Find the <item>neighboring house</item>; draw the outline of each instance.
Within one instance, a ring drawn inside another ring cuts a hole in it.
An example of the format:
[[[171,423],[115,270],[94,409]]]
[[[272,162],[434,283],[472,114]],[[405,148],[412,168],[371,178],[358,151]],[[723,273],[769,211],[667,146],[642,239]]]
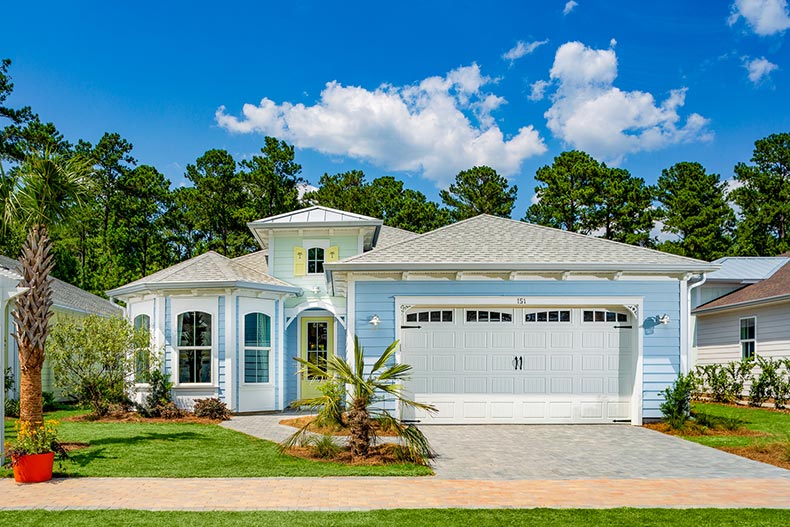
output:
[[[294,356],[322,364],[332,353],[353,359],[355,334],[364,348],[369,366],[394,339],[402,342],[396,359],[415,368],[405,388],[410,396],[438,407],[436,416],[404,413],[403,418],[435,423],[641,423],[643,417],[659,417],[660,392],[688,367],[689,280],[718,267],[693,259],[512,220],[483,215],[420,235],[384,226],[382,220],[321,207],[312,207],[248,224],[263,251],[232,259],[210,252],[108,292],[126,303],[127,316],[139,327],[150,327],[154,341],[164,350],[164,371],[172,378],[177,404],[188,407],[198,398],[217,396],[238,412],[282,410],[296,399],[316,395],[320,380],[298,375]]]
[[[19,363],[16,341],[13,337],[14,327],[12,314],[14,300],[10,300],[9,293],[13,294],[18,291],[17,285],[21,279],[19,263],[13,259],[0,255],[0,289],[4,301],[0,305],[0,332],[0,354],[3,370],[10,366],[18,379]],[[63,317],[85,317],[91,314],[98,314],[104,316],[119,316],[123,314],[122,308],[106,300],[60,280],[53,278],[51,284],[53,295],[53,316],[50,323],[55,324]],[[45,359],[42,375],[42,390],[57,393],[52,368]],[[18,398],[18,384],[7,388],[11,397]]]
[[[716,363],[726,363],[757,356],[770,357],[790,357],[790,259],[786,256],[766,258],[728,258],[713,262],[721,264],[721,269],[709,275],[700,290],[709,289],[697,300],[708,301],[695,307],[692,312],[696,320],[696,363],[702,365]]]

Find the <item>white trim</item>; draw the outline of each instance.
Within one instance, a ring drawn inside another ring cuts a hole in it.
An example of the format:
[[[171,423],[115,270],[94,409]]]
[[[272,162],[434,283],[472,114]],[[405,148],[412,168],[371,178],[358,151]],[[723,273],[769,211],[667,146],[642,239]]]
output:
[[[329,248],[331,244],[329,239],[303,239],[302,242],[302,247],[306,249],[313,248],[320,248],[325,249]]]
[[[688,373],[690,365],[689,342],[689,328],[690,324],[689,297],[688,283],[686,279],[680,280],[680,319],[679,323],[680,335],[680,372],[684,375]]]
[[[347,309],[339,308],[332,303],[321,299],[311,299],[291,308],[284,309],[287,320],[283,329],[284,332],[299,316],[304,311],[310,309],[321,309],[326,311],[332,315],[335,319],[338,319],[343,327],[347,328],[348,322],[344,320],[346,318],[346,314],[352,312]]]
[[[285,308],[283,300],[275,300],[275,310],[278,314],[280,332],[277,339],[279,369],[277,382],[277,386],[279,405],[276,405],[278,410],[282,410],[286,407],[285,394],[285,369],[286,365],[285,350],[286,331],[284,314]]]
[[[459,307],[484,305],[489,306],[509,306],[525,308],[536,306],[575,306],[579,307],[590,306],[636,306],[636,313],[631,313],[637,341],[637,358],[634,371],[635,376],[631,398],[631,426],[641,426],[643,421],[643,399],[642,395],[643,385],[643,335],[641,319],[644,315],[644,297],[640,296],[558,296],[552,297],[544,296],[406,296],[395,295],[395,340],[401,341],[401,325],[406,310],[413,306],[459,306]],[[396,355],[396,362],[401,363],[401,350],[399,345]],[[396,413],[401,416],[401,405],[397,402]]]
[[[346,330],[346,360],[354,369],[355,359],[355,300],[355,292],[356,288],[354,279],[350,279],[347,283],[346,301],[347,305]],[[396,317],[398,312],[396,306]]]

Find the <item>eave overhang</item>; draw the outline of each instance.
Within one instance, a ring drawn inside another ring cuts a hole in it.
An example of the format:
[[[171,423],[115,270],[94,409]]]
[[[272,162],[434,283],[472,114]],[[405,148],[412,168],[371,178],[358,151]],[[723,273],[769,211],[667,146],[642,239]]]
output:
[[[200,282],[172,282],[160,283],[156,282],[150,283],[142,283],[131,286],[120,287],[106,292],[109,297],[120,297],[133,295],[142,292],[147,292],[177,290],[220,289],[231,288],[246,289],[296,295],[301,293],[302,288],[294,286],[284,286],[273,284],[265,284],[257,282],[243,281],[202,281]]]

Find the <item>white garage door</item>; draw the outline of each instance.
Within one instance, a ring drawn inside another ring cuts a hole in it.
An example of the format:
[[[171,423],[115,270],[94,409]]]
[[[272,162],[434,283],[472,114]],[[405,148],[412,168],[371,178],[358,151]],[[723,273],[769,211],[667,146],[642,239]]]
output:
[[[436,414],[404,409],[403,418],[423,423],[611,423],[617,421],[630,421],[636,359],[633,316],[623,307],[553,307],[547,308],[445,307],[413,307],[403,317],[401,328],[401,361],[414,367],[413,375],[406,385],[406,393],[418,401],[431,404],[439,410]]]

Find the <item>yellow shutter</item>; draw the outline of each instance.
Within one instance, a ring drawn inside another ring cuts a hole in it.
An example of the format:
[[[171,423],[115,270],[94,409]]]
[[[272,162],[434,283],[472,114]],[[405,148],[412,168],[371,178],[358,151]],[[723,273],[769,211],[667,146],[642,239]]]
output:
[[[306,273],[306,250],[301,247],[294,247],[294,263],[293,272],[294,276],[304,276]]]
[[[325,262],[329,263],[331,262],[335,262],[339,260],[339,246],[333,246],[327,248],[325,254]]]

